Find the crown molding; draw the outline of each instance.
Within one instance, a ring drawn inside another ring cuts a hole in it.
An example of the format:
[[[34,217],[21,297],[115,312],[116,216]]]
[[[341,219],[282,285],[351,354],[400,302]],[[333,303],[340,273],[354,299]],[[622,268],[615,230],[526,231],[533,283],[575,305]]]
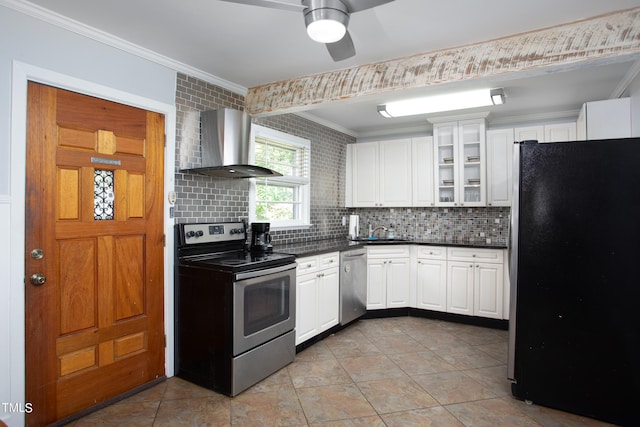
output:
[[[492,126],[501,125],[505,125],[522,124],[538,122],[546,122],[562,120],[576,120],[579,114],[579,110],[567,110],[563,111],[546,112],[537,114],[530,114],[518,116],[510,116],[488,120],[488,124]]]
[[[618,85],[614,90],[608,99],[614,99],[621,98],[624,94],[633,80],[640,74],[640,60],[634,62]]]
[[[308,112],[300,111],[300,112],[291,113],[300,117],[321,125],[332,129],[344,134],[354,137],[354,138],[358,136],[358,133],[346,128],[331,121],[324,119],[318,117]]]
[[[64,16],[29,2],[21,0],[0,0],[0,5],[80,35],[131,54],[148,60],[171,69],[202,80],[246,97],[248,92],[247,88],[221,78],[148,49],[142,47],[113,35]]]

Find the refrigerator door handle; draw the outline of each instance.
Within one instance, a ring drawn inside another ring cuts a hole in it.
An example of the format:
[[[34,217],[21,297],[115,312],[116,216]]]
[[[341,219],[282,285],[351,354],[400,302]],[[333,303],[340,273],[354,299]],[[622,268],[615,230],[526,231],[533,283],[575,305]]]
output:
[[[517,312],[516,307],[517,303],[518,251],[518,231],[519,209],[520,173],[520,155],[521,143],[515,142],[513,153],[513,187],[510,225],[509,262],[510,296],[509,315],[509,337],[508,360],[508,378],[513,381],[518,380],[515,376],[515,349]]]

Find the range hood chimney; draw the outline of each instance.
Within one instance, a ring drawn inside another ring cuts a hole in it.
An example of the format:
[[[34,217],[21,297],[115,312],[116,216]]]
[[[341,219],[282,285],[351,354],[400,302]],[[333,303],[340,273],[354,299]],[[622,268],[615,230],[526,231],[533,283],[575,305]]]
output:
[[[210,176],[226,178],[246,178],[266,176],[282,176],[278,172],[262,167],[249,164],[251,145],[250,137],[251,121],[249,115],[242,111],[225,108],[221,109],[204,111],[200,113],[201,131],[201,138],[200,142],[202,159],[201,167],[183,170],[183,172],[195,173]]]

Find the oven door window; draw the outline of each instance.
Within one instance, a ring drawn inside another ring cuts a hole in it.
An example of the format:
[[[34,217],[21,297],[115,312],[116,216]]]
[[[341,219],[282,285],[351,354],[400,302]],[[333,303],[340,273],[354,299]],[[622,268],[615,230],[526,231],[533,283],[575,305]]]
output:
[[[283,334],[295,330],[295,267],[291,267],[284,270],[239,280],[234,283],[233,330],[234,356],[255,348]]]
[[[282,276],[265,282],[258,283],[244,287],[244,335],[245,337],[261,331],[286,320],[290,317],[289,296],[290,285],[288,276]]]

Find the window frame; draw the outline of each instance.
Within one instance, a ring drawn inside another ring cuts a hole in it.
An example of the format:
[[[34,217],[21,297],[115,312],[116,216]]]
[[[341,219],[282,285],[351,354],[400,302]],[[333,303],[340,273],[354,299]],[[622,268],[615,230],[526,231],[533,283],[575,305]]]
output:
[[[281,177],[251,178],[249,188],[249,220],[251,223],[255,222],[266,221],[270,222],[272,230],[293,229],[301,229],[311,227],[310,218],[310,200],[311,196],[310,192],[311,178],[311,141],[297,136],[256,124],[252,124],[251,129],[251,139],[250,162],[255,165],[255,157],[256,137],[261,137],[279,142],[284,144],[303,148],[307,150],[306,169],[309,175],[305,178],[293,177],[285,176]],[[299,218],[292,220],[258,220],[256,215],[257,197],[257,186],[260,181],[272,182],[276,184],[280,183],[285,186],[291,186],[297,190],[297,195],[300,201],[299,206]]]

